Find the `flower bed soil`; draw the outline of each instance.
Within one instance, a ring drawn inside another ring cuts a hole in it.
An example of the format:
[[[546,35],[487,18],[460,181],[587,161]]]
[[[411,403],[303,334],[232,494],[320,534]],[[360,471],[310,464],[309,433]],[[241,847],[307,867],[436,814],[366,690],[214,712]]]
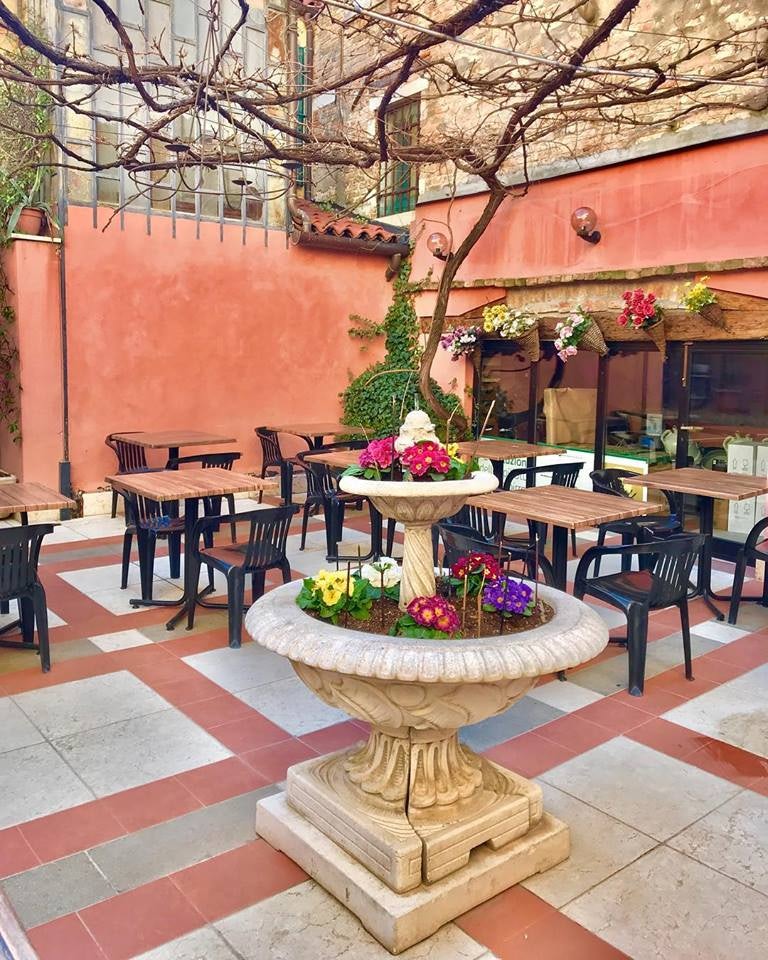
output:
[[[507,635],[527,631],[547,623],[555,614],[550,605],[540,600],[530,616],[515,615],[507,616],[502,619],[498,613],[481,610],[479,629],[477,615],[477,598],[471,597],[467,599],[465,620],[461,638],[467,639],[480,636]],[[385,598],[373,602],[370,619],[362,621],[341,614],[337,626],[352,630],[374,634],[387,635],[398,619],[403,615],[396,601]],[[462,618],[462,599],[450,598]],[[307,609],[306,613],[316,619],[323,620],[312,611]]]

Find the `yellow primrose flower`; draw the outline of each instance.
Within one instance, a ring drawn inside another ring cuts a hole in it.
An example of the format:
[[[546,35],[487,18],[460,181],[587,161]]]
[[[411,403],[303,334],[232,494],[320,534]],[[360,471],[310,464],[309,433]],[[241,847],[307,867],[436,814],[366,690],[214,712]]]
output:
[[[342,591],[328,587],[323,589],[322,594],[323,602],[328,606],[333,606],[342,598]]]
[[[449,443],[446,448],[447,453],[449,457],[454,458],[459,458],[458,443]]]

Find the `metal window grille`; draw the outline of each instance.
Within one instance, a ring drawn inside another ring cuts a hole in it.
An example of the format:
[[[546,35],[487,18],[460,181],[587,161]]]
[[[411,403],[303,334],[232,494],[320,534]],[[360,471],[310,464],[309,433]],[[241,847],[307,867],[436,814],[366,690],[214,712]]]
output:
[[[390,160],[384,167],[378,198],[378,215],[383,216],[400,213],[414,209],[418,198],[418,172],[415,165],[398,160]],[[387,111],[385,119],[387,136],[390,143],[405,146],[415,145],[419,138],[420,102],[417,98],[399,102]]]

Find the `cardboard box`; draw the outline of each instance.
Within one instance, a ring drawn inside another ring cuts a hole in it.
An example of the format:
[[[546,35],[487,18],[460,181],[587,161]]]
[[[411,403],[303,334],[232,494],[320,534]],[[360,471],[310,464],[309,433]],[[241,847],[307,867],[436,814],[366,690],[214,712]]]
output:
[[[549,388],[544,390],[544,413],[546,420],[546,442],[550,444],[582,446],[593,446],[595,438],[596,390],[584,388]]]
[[[755,474],[757,451],[757,444],[751,441],[740,441],[730,441],[727,447],[727,468],[729,474]],[[746,500],[729,502],[728,515],[728,531],[747,534],[755,524],[755,498],[750,498]]]

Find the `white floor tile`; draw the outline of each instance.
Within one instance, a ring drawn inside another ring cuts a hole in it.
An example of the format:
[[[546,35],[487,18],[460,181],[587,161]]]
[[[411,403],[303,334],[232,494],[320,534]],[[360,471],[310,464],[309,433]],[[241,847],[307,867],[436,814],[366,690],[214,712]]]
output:
[[[664,719],[674,722],[764,757],[768,757],[768,712],[766,705],[768,686],[768,663],[693,699],[663,715]]]
[[[238,960],[237,956],[229,947],[216,930],[210,927],[204,927],[138,956],[133,960]]]
[[[141,595],[138,585],[124,590],[120,589],[119,583],[110,589],[87,591],[89,599],[103,607],[107,611],[115,615],[135,614],[140,608],[133,607],[130,603],[131,598],[137,598]],[[157,578],[153,581],[153,599],[178,600],[181,596],[181,587],[173,583]],[[168,611],[170,616],[173,611]]]
[[[169,709],[168,702],[128,671],[118,671],[114,673],[64,683],[15,695],[14,701],[49,740],[56,739],[102,727],[109,724]]]
[[[618,737],[563,763],[542,775],[542,780],[614,817],[657,840],[666,840],[740,791],[738,786],[624,737]]]
[[[10,601],[10,612],[7,614],[0,614],[0,628],[19,620],[19,615],[18,604],[14,601]],[[65,625],[65,621],[49,608],[47,608],[48,620],[49,629]]]
[[[277,680],[293,677],[294,673],[289,661],[253,643],[247,643],[239,649],[221,648],[183,658],[185,662],[205,676],[228,691],[235,693]]]
[[[692,628],[693,632],[700,636],[714,640],[720,643],[728,643],[745,635],[749,632],[738,627],[712,620],[697,624]]]
[[[265,716],[274,723],[294,736],[300,736],[348,720],[349,715],[325,704],[309,690],[296,676],[276,681],[238,692],[236,696]]]
[[[100,515],[88,517],[78,518],[65,522],[68,529],[88,539],[96,539],[108,537],[123,536],[125,529],[125,522],[123,517],[119,516],[113,519],[109,516]]]
[[[536,686],[526,695],[533,698],[568,713],[582,708],[603,698],[603,695],[569,681],[563,682],[556,680]]]
[[[0,828],[57,812],[93,799],[94,795],[67,765],[50,744],[42,743],[0,754]]]
[[[44,738],[41,733],[18,706],[9,697],[0,699],[0,753],[3,753],[43,742]]]
[[[178,711],[171,709],[162,712],[123,721],[53,741],[56,748],[86,784],[100,797],[227,758],[233,754],[215,739]]]
[[[135,629],[129,629],[112,633],[89,637],[90,642],[106,653],[130,648],[148,644],[152,642],[146,635]]]
[[[636,960],[765,960],[766,941],[763,922],[768,901],[760,894],[662,845],[565,907],[562,912]]]

